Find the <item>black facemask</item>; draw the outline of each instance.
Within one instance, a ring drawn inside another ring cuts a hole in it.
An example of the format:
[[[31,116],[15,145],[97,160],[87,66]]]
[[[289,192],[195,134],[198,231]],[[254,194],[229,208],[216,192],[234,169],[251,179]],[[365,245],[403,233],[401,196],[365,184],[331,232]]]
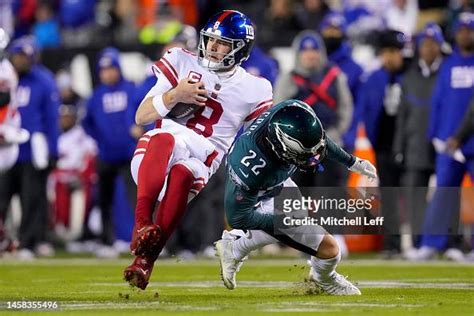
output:
[[[330,55],[336,51],[340,48],[343,42],[343,38],[341,37],[324,37],[323,40],[326,47],[327,54]]]
[[[0,92],[0,108],[1,108],[8,105],[9,104],[11,99],[10,97],[10,93],[9,91],[7,92]]]

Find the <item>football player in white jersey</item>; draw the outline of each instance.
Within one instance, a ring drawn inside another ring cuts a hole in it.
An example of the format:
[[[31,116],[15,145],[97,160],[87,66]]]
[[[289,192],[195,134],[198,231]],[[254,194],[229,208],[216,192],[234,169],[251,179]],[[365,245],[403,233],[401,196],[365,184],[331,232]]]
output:
[[[0,173],[4,172],[11,168],[16,163],[19,152],[19,144],[26,142],[29,137],[29,132],[21,128],[20,113],[16,110],[15,95],[18,82],[18,77],[13,67],[6,57],[4,59],[4,50],[7,46],[9,42],[9,35],[0,27]],[[16,247],[16,242],[7,237],[3,229],[3,222],[6,214],[0,214],[0,252],[12,250]]]
[[[20,116],[16,109],[15,96],[18,80],[17,74],[8,59],[4,57],[4,50],[7,46],[9,42],[9,35],[0,27],[0,172],[6,171],[13,166],[17,159],[19,151],[19,144],[26,142],[29,137],[28,131],[20,128]]]
[[[145,289],[152,271],[154,262],[185,212],[188,201],[199,193],[217,169],[242,125],[252,121],[272,105],[272,87],[268,80],[248,74],[240,65],[250,54],[255,36],[251,21],[243,14],[237,11],[227,10],[213,16],[201,31],[198,55],[181,48],[170,49],[153,67],[158,81],[145,97],[136,112],[136,123],[142,125],[156,121],[156,128],[148,132],[139,140],[131,165],[132,174],[138,187],[137,201],[131,251],[136,257],[134,261],[124,272],[125,279],[133,286]]]

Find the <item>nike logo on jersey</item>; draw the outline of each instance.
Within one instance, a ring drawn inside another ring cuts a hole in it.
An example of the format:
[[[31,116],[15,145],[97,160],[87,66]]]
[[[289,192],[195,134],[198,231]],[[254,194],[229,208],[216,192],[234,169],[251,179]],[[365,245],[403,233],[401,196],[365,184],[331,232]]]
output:
[[[244,177],[247,178],[249,177],[249,174],[244,173],[242,170],[242,169],[239,168],[239,170]]]

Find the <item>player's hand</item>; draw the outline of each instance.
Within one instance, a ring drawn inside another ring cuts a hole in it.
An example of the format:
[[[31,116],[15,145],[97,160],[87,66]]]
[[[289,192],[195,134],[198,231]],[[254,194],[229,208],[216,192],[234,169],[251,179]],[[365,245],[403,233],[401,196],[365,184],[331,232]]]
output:
[[[359,159],[361,158],[356,157],[356,161],[355,162],[349,169],[350,171],[358,173],[364,175],[365,175],[370,178],[368,179],[375,180],[377,177],[377,171],[375,167],[367,160]]]
[[[138,140],[142,135],[143,137],[144,132],[144,128],[140,126],[136,125],[132,125],[134,126],[131,126],[130,131],[129,131],[131,136],[135,139]]]
[[[173,90],[173,107],[177,103],[183,102],[181,103],[195,104],[200,106],[204,106],[207,99],[208,94],[204,87],[204,83],[200,82],[193,83],[189,81],[189,78],[185,78],[180,80],[177,86]]]
[[[446,150],[447,152],[453,154],[458,148],[459,150],[460,145],[460,141],[457,139],[453,137],[451,137],[446,140]]]

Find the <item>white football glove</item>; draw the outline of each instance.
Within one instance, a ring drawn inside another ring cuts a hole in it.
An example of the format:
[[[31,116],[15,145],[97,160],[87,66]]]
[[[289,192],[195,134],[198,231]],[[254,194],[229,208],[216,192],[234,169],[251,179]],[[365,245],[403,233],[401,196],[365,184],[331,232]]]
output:
[[[359,159],[361,158],[356,157],[356,160],[354,164],[349,168],[348,169],[353,172],[359,173],[360,174],[365,175],[370,178],[368,179],[375,180],[377,177],[377,171],[375,167],[367,160]]]

